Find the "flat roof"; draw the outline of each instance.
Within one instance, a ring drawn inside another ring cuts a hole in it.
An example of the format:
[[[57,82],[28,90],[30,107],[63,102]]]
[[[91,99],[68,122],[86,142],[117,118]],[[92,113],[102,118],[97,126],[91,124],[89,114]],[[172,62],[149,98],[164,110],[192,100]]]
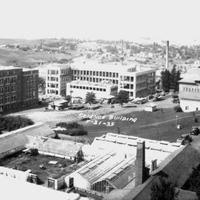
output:
[[[147,68],[141,66],[143,65],[133,63],[125,64],[119,62],[101,63],[96,60],[82,59],[80,58],[73,61],[75,62],[71,64],[72,69],[76,70],[85,70],[92,71],[90,70],[99,71],[111,72],[120,73],[126,73],[130,75],[130,73],[144,72],[147,71],[151,70],[154,71],[156,71],[150,68]],[[131,70],[133,71],[128,71]]]
[[[59,199],[60,200],[75,200],[79,199],[80,195],[76,193],[68,193],[55,190],[47,188],[43,186],[40,186],[35,184],[22,181],[12,178],[5,177],[1,175],[0,178],[0,186],[2,190],[1,193],[2,197],[4,197],[8,200],[18,199],[22,200],[33,199],[42,199],[40,198],[51,200]]]
[[[45,67],[48,69],[52,69],[56,68],[65,69],[70,68],[70,64],[66,64],[56,63],[49,63],[51,64],[47,64]]]
[[[0,66],[0,70],[9,70],[18,69],[22,69],[22,68],[11,66]]]
[[[181,83],[195,83],[196,80],[200,81],[200,68],[193,68],[189,70],[188,71],[188,72],[184,74],[182,74],[182,79],[178,82]]]

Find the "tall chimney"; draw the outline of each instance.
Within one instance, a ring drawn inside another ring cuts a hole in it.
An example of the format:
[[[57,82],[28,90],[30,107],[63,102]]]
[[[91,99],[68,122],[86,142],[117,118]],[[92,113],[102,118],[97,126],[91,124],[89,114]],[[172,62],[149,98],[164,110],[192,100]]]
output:
[[[144,141],[142,142],[138,142],[137,145],[136,161],[136,175],[135,186],[137,186],[141,184],[145,181],[145,143]]]
[[[167,39],[166,44],[166,67],[164,68],[168,69],[169,65],[169,41]]]

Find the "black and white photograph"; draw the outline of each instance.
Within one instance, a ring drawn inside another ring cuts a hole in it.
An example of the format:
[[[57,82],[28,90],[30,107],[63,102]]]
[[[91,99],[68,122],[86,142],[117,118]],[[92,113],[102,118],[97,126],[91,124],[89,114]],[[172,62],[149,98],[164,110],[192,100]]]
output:
[[[200,25],[200,0],[0,0],[0,184],[2,200],[161,200],[200,200]]]

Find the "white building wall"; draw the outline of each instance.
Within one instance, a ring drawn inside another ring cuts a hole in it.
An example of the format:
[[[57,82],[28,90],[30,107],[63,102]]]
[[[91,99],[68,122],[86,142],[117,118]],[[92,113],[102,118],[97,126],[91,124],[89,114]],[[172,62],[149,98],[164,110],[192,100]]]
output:
[[[72,178],[74,179],[74,187],[77,187],[83,189],[90,190],[91,188],[91,186],[88,180],[87,180],[82,176],[78,173],[75,172],[71,174],[70,175],[65,177],[65,182],[68,188],[69,186],[69,179]]]
[[[84,99],[85,99],[87,93],[89,92],[93,92],[95,94],[96,98],[97,99],[106,98],[110,96],[111,90],[111,86],[103,87],[104,88],[100,87],[100,88],[105,90],[106,91],[101,91],[86,89],[75,88],[71,88],[69,87],[74,84],[68,83],[67,83],[66,90],[66,95],[69,95],[73,97],[80,97]],[[96,87],[95,87],[89,84],[87,87],[98,88]],[[81,86],[79,85],[78,85],[76,86]]]
[[[195,111],[200,110],[200,101],[188,100],[180,99],[180,105],[183,111],[186,112],[191,112]]]

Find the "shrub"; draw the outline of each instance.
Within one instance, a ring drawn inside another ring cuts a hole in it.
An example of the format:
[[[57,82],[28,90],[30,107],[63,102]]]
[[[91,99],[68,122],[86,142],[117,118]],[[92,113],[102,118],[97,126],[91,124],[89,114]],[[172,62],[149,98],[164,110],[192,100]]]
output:
[[[181,107],[178,105],[174,107],[175,112],[183,112]]]
[[[0,120],[0,129],[3,130],[11,131],[21,128],[25,127],[29,125],[33,125],[34,124],[33,121],[28,118],[23,117],[19,116],[8,116],[6,117],[1,117]]]
[[[87,135],[87,131],[85,130],[84,129],[83,125],[79,124],[76,122],[67,123],[63,122],[59,122],[61,123],[56,124],[56,126],[59,126],[63,128],[66,128],[66,130],[56,131],[57,133],[61,133],[67,135],[76,136],[80,136]]]
[[[69,131],[69,135],[74,136],[80,136],[87,135],[87,131],[83,129],[77,128],[75,128]]]

